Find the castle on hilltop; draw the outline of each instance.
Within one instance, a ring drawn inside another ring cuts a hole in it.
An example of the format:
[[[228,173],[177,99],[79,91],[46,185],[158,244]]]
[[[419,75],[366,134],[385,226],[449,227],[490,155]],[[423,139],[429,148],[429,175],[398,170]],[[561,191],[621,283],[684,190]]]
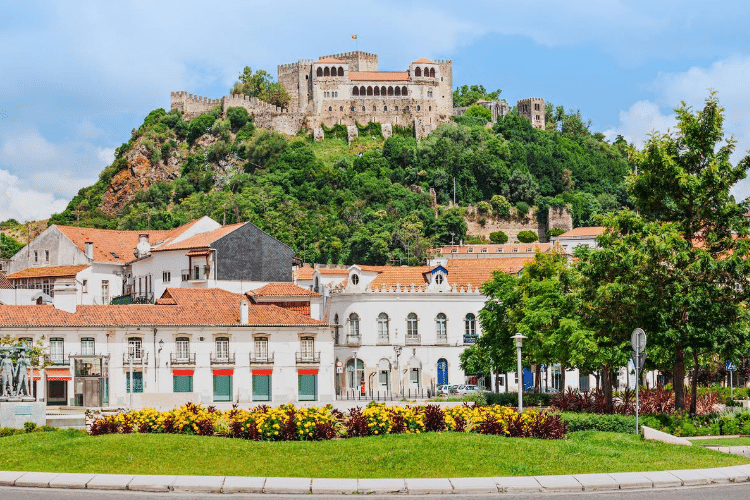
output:
[[[413,61],[405,71],[378,71],[378,55],[360,51],[356,51],[320,57],[317,61],[303,60],[278,66],[278,80],[286,89],[292,98],[287,110],[244,95],[234,95],[213,99],[193,95],[183,91],[171,93],[171,108],[180,110],[187,121],[220,105],[224,114],[229,107],[243,107],[254,116],[256,125],[293,136],[302,128],[312,130],[316,139],[323,139],[323,125],[331,127],[337,124],[346,126],[350,140],[358,135],[357,123],[380,122],[384,138],[391,135],[393,126],[413,127],[416,139],[420,139],[430,133],[440,124],[449,122],[451,116],[463,114],[465,109],[453,108],[452,81],[452,60],[434,61],[424,58]],[[530,120],[535,127],[544,129],[544,100],[535,98],[518,101],[518,113]],[[494,119],[509,113],[508,105],[503,101],[479,102],[492,111]]]

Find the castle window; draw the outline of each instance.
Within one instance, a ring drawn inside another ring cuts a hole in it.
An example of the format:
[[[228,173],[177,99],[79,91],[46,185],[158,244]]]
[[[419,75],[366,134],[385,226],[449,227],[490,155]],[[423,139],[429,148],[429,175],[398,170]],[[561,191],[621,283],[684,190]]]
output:
[[[373,105],[373,112],[376,112],[377,110],[377,106],[375,105]]]
[[[417,67],[415,70],[415,77],[421,77],[422,74],[421,69],[422,68]]]
[[[358,96],[359,94],[359,88],[355,86],[352,90],[352,95],[354,96]]]
[[[332,107],[330,105],[328,108],[329,113],[330,112],[332,111]]]
[[[343,112],[343,106],[340,106],[340,112]]]
[[[353,105],[350,109],[351,112],[354,112],[355,111],[355,107]]]
[[[342,67],[339,67],[338,70],[338,76],[344,76],[344,71]]]
[[[364,86],[361,86],[360,89],[360,95],[364,96],[365,94],[366,96],[366,90]]]
[[[540,107],[538,103],[535,103],[534,106],[535,111],[539,111],[540,109]]]
[[[425,77],[429,77],[429,69],[425,67],[424,70],[424,75]]]
[[[392,86],[389,86],[387,90],[388,97],[389,96],[393,96],[394,94],[394,90]]]
[[[395,90],[395,96],[399,96],[401,95],[401,91],[400,87],[396,87]]]
[[[407,87],[403,85],[401,93],[403,97],[408,95]]]
[[[405,109],[404,107],[405,111],[406,111],[408,112],[410,107],[407,105],[406,107],[405,105]]]
[[[330,69],[327,67],[325,67],[323,72],[323,76],[330,76]]]
[[[535,118],[535,120],[539,121],[540,119],[540,115],[536,115]]]
[[[380,94],[380,88],[376,86],[374,89],[374,94],[375,96],[379,96]]]
[[[387,107],[388,106],[384,106],[383,111],[387,111],[388,110]]]
[[[417,105],[417,111],[420,111],[421,110],[421,106],[419,105]]]
[[[368,96],[372,96],[373,94],[373,88],[370,86],[368,86],[367,89],[367,94]]]
[[[318,67],[317,69],[316,76],[321,77],[323,76],[323,72],[322,68]]]
[[[433,97],[433,92],[430,90],[428,90],[427,93],[427,97]]]
[[[428,109],[428,111],[431,111],[431,106],[429,106]]]
[[[386,87],[384,86],[382,87],[381,88],[381,95],[384,95],[384,97],[387,93]]]
[[[366,111],[365,106],[362,106],[362,112],[365,112]]]
[[[399,110],[397,105],[396,107],[395,105],[394,110],[394,111],[398,111]]]
[[[429,76],[433,78],[435,77],[435,72],[434,68],[431,68],[430,70],[430,74]]]

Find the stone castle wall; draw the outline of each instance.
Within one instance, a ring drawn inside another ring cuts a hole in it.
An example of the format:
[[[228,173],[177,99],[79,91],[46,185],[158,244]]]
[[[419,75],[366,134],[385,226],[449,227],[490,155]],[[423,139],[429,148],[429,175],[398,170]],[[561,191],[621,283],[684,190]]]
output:
[[[546,232],[548,229],[557,228],[567,231],[573,229],[572,218],[570,211],[565,208],[550,207],[548,213],[548,221],[546,225],[539,223],[535,215],[530,212],[525,218],[497,219],[491,217],[487,217],[484,226],[480,225],[478,221],[479,216],[474,217],[474,220],[467,220],[468,228],[467,235],[486,236],[489,240],[489,234],[496,231],[503,231],[508,237],[510,243],[517,241],[517,236],[520,231],[529,230],[537,234],[539,241],[546,242]]]

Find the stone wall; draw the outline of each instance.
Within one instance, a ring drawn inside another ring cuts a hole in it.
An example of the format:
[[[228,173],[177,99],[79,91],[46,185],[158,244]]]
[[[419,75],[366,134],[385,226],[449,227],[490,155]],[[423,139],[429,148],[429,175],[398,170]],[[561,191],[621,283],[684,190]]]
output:
[[[486,221],[484,226],[480,225],[478,221],[480,216],[475,215],[466,221],[468,225],[467,234],[475,236],[486,236],[489,240],[489,234],[496,231],[503,231],[508,237],[510,243],[517,241],[517,235],[520,231],[529,230],[537,234],[540,242],[546,242],[546,232],[548,229],[557,228],[568,231],[573,228],[571,213],[565,208],[549,207],[547,226],[539,223],[536,216],[531,212],[523,218],[497,219],[490,216],[485,216]]]
[[[517,106],[518,114],[530,121],[535,128],[542,130],[544,130],[546,121],[544,99],[542,98],[529,98],[525,99],[522,99],[517,102]]]
[[[548,221],[547,228],[552,229],[554,228],[569,231],[573,229],[572,216],[571,212],[566,208],[550,207],[548,211]]]
[[[184,119],[189,120],[212,109],[216,106],[222,104],[222,99],[211,99],[206,97],[193,95],[183,91],[171,92],[170,101],[171,99],[171,109],[178,109],[183,115]]]

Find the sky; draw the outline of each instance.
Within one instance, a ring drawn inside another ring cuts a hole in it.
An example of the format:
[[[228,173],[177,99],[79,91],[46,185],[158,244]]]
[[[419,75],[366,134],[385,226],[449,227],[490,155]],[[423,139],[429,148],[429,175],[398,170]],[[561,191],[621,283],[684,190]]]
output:
[[[673,110],[683,101],[699,110],[711,90],[715,90],[726,111],[725,130],[738,141],[734,161],[742,159],[750,148],[750,39],[747,35],[750,7],[746,2],[723,0],[684,1],[552,0],[421,1],[391,0],[254,2],[250,1],[100,1],[46,2],[30,0],[23,2],[4,2],[0,17],[0,219],[35,220],[62,211],[78,190],[94,183],[102,169],[113,161],[113,152],[153,108],[169,108],[169,92],[179,90],[214,98],[226,95],[244,66],[276,73],[276,65],[357,49],[378,54],[380,70],[405,70],[410,62],[421,57],[453,60],[453,86],[482,84],[489,90],[502,89],[501,96],[513,105],[520,98],[538,97],[571,110],[579,110],[594,130],[613,140],[619,134],[640,147],[652,130],[664,131],[675,126]],[[733,192],[740,200],[750,195],[750,179],[736,185]]]

